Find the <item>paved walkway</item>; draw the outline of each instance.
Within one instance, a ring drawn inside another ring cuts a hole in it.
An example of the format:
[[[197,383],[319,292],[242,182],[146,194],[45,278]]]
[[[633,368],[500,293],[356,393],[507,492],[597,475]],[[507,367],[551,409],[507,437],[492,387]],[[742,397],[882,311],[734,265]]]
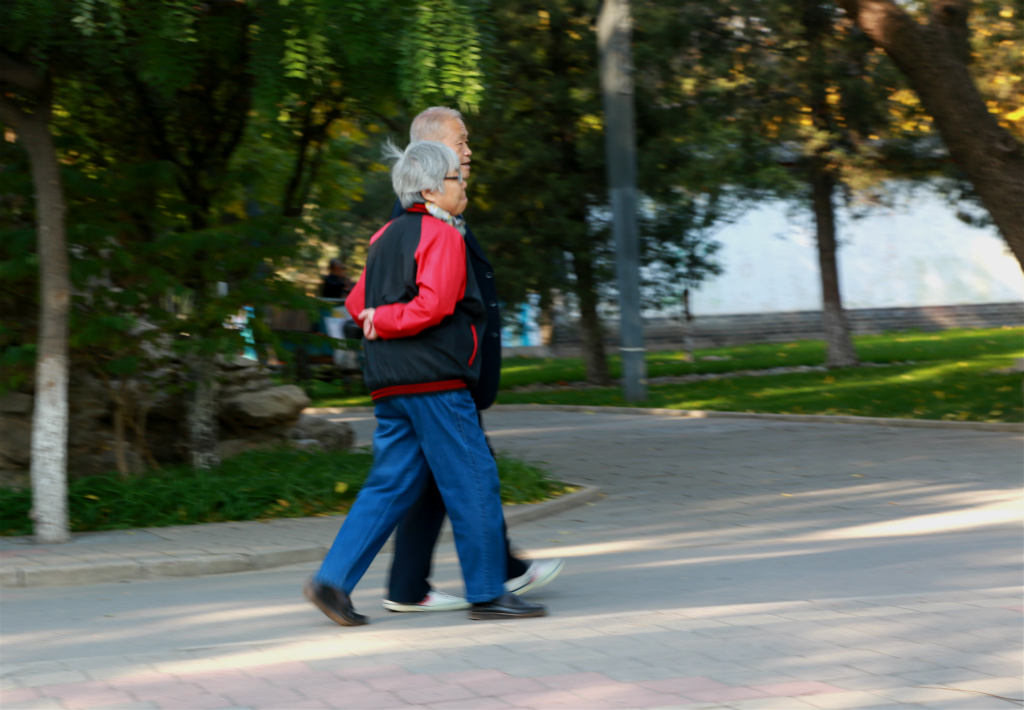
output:
[[[1022,437],[1018,431],[873,425],[746,417],[698,418],[508,407],[487,415],[488,429],[497,448],[547,463],[557,477],[600,489],[603,495],[575,507],[522,513],[512,537],[530,557],[565,556],[568,568],[558,580],[533,595],[552,612],[546,619],[470,623],[462,613],[396,615],[378,607],[390,555],[382,555],[353,596],[358,609],[372,618],[371,626],[335,627],[300,598],[298,590],[339,523],[333,518],[82,535],[71,545],[46,548],[4,540],[0,705],[4,708],[790,708],[1019,708],[1022,690]],[[439,547],[434,573],[440,589],[460,591],[457,560],[450,542]],[[372,431],[372,416],[357,412],[326,415],[353,422],[362,443]],[[147,576],[261,569],[234,574],[138,579]]]

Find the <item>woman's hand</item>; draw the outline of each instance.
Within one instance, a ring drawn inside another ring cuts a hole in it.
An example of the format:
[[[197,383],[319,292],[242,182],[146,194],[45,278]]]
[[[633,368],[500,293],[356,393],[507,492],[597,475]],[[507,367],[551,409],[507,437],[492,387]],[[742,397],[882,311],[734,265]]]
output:
[[[366,308],[359,315],[359,319],[362,323],[363,331],[365,339],[370,340],[375,340],[379,338],[378,334],[373,326],[373,317],[375,312],[375,308]]]

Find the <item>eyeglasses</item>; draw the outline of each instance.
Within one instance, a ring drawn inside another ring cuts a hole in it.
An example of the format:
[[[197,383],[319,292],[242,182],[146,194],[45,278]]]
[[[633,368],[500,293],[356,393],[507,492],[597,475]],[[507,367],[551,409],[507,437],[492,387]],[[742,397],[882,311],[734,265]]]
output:
[[[458,180],[460,183],[464,181],[463,180],[461,173],[457,176],[447,176],[443,179],[446,180]]]

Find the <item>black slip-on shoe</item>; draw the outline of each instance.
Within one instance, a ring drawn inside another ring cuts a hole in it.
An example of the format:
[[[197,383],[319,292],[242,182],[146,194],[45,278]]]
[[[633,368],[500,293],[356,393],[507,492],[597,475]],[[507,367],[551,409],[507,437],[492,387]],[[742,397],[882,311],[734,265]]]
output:
[[[305,584],[303,590],[305,597],[316,606],[330,619],[340,625],[347,626],[365,625],[369,621],[367,617],[356,612],[349,596],[345,591],[309,579]]]
[[[488,602],[476,603],[472,604],[467,614],[469,619],[476,620],[541,617],[547,614],[545,606],[527,602],[512,593],[506,593],[501,596]]]

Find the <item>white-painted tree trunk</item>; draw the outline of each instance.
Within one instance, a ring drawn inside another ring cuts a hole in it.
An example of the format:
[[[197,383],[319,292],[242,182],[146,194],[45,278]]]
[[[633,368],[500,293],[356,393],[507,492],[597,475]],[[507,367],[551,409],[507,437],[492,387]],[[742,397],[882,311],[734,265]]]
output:
[[[28,67],[22,67],[14,83],[30,91],[37,100],[33,113],[27,113],[0,93],[0,119],[10,124],[29,155],[35,195],[40,289],[39,335],[37,345],[31,460],[31,479],[33,495],[32,517],[36,541],[43,544],[61,543],[70,540],[67,494],[68,386],[69,370],[68,335],[71,289],[65,229],[65,204],[58,156],[49,127],[51,94],[49,82]],[[7,62],[4,67],[10,71],[13,63]],[[10,77],[0,72],[0,80]]]
[[[68,411],[68,363],[66,355],[40,357],[36,370],[36,387],[31,446],[31,480],[33,496],[32,516],[36,541],[42,544],[62,543],[70,539],[68,515],[66,470],[67,465]]]

